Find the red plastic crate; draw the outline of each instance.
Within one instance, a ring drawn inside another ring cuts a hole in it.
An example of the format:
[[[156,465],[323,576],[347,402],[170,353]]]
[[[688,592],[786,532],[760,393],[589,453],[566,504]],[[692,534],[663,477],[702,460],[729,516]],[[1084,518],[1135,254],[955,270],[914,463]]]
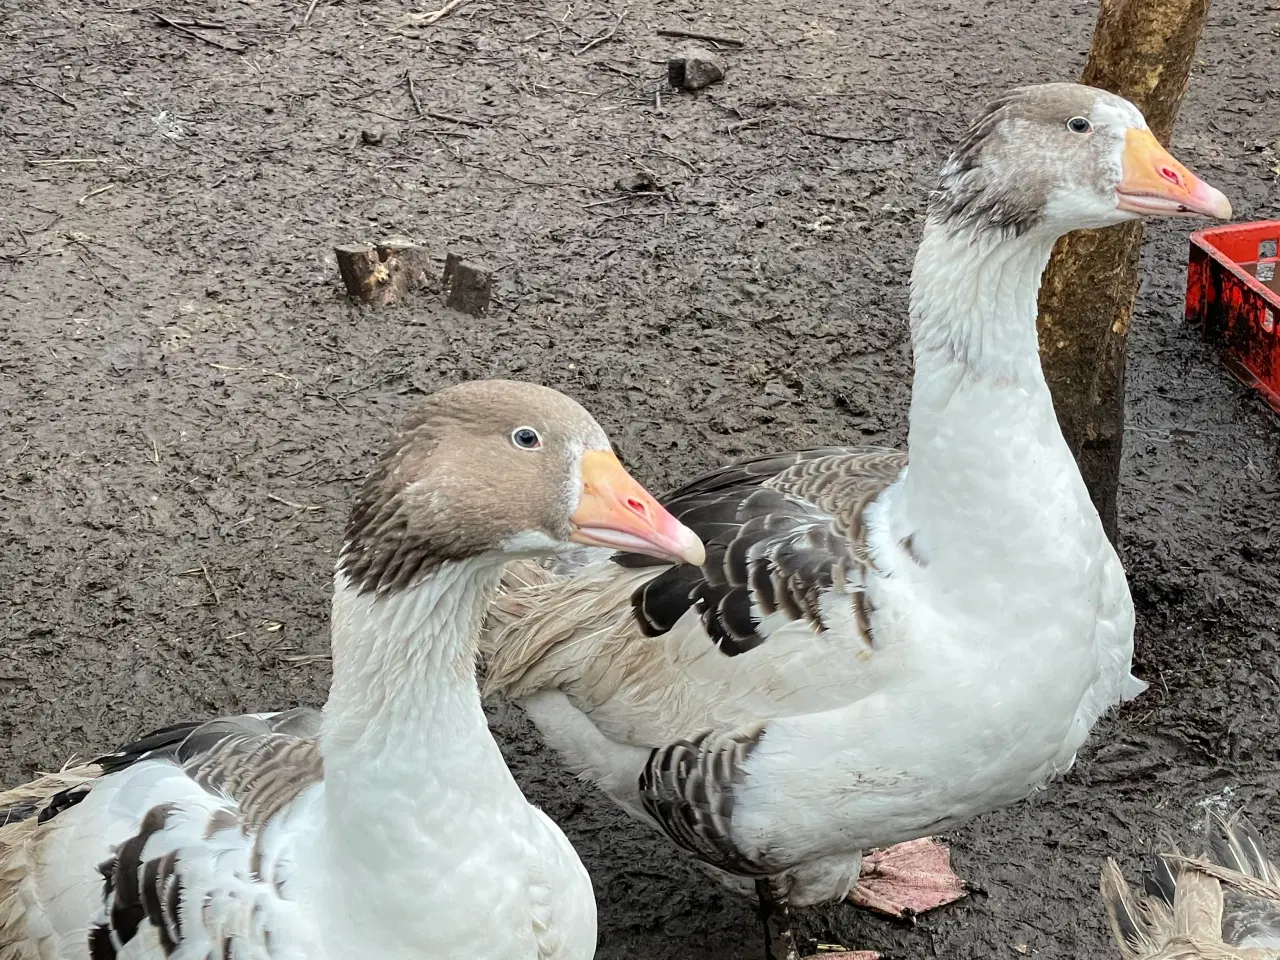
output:
[[[1204,338],[1219,348],[1225,366],[1242,382],[1261,392],[1275,412],[1280,413],[1280,295],[1257,279],[1245,266],[1270,264],[1280,276],[1278,245],[1280,238],[1280,221],[1261,221],[1243,224],[1233,224],[1196,231],[1191,237],[1186,298],[1186,318],[1200,325]]]

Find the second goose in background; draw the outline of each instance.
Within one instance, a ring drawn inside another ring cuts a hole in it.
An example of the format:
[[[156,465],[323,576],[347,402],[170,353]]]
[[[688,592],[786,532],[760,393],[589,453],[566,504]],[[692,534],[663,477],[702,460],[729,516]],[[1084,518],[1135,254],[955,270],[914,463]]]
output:
[[[785,906],[844,898],[856,887],[862,851],[927,836],[1031,794],[1068,767],[1103,711],[1145,688],[1130,672],[1134,619],[1127,581],[1059,428],[1037,352],[1037,290],[1055,240],[1069,231],[1161,215],[1230,216],[1230,203],[1161,148],[1132,103],[1075,83],[1014,89],[985,108],[941,169],[911,277],[910,318],[915,366],[907,449],[829,448],[762,456],[696,478],[662,502],[707,543],[706,563],[676,566],[637,555],[589,555],[567,575],[530,563],[513,565],[483,649],[488,658],[488,689],[517,699],[573,772],[596,783],[630,813],[659,829],[730,886],[761,897],[771,957],[796,955]],[[881,901],[895,902],[893,883],[880,883]]]

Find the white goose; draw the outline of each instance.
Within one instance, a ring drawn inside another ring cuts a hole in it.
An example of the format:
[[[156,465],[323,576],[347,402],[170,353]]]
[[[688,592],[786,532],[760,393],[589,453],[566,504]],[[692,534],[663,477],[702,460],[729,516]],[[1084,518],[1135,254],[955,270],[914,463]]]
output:
[[[863,850],[923,837],[1026,796],[1069,767],[1100,713],[1146,686],[1131,675],[1133,609],[1122,566],[1106,536],[1061,432],[1039,362],[1036,323],[1038,286],[1054,242],[1063,233],[1155,215],[1231,215],[1226,197],[1197,179],[1161,147],[1132,103],[1074,83],[1017,88],[987,106],[942,168],[911,277],[910,314],[915,366],[908,449],[830,448],[750,459],[693,480],[663,502],[708,545],[702,567],[597,553],[572,570],[513,565],[483,649],[489,660],[487,688],[517,699],[574,772],[599,784],[623,808],[662,831],[733,887],[761,896],[771,956],[795,955],[785,906],[843,898],[855,887]],[[910,905],[913,896],[883,877],[881,901]]]
[[[5,960],[142,960],[146,958],[249,960],[443,960],[591,960],[596,942],[596,910],[589,877],[559,828],[524,800],[487,728],[474,673],[478,629],[506,562],[589,544],[642,551],[667,560],[702,561],[703,547],[621,468],[603,431],[581,407],[552,389],[495,380],[464,384],[435,393],[410,416],[365,483],[352,512],[337,568],[332,612],[333,680],[327,707],[172,726],[74,773],[49,776],[0,798],[0,873],[0,959]]]

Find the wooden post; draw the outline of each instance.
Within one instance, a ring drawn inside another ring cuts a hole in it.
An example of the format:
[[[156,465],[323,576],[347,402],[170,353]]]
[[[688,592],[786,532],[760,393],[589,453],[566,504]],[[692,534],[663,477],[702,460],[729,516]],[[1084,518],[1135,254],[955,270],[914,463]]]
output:
[[[1109,538],[1116,543],[1118,482],[1122,449],[1127,336],[1138,283],[1138,263],[1143,234],[1140,221],[1098,231],[1078,231],[1059,241],[1044,277],[1039,300],[1039,338],[1042,361],[1062,431],[1075,456]],[[1210,0],[1101,0],[1089,57],[1080,82],[1128,97],[1142,110],[1156,138],[1167,146],[1187,84],[1196,47],[1206,22]]]

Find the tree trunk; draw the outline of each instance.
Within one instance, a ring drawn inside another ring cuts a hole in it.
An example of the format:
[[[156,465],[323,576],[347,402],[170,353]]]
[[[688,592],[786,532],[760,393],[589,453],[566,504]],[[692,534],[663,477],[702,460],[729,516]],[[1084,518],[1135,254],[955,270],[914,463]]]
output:
[[[1098,231],[1078,231],[1059,241],[1044,277],[1039,300],[1039,338],[1042,361],[1062,431],[1074,454],[1109,538],[1116,543],[1118,485],[1123,436],[1126,342],[1138,282],[1138,264],[1143,234],[1140,221]],[[1205,26],[1210,0],[1102,0],[1082,83],[1126,96],[1142,110],[1155,137],[1167,146],[1187,84],[1196,46]]]

